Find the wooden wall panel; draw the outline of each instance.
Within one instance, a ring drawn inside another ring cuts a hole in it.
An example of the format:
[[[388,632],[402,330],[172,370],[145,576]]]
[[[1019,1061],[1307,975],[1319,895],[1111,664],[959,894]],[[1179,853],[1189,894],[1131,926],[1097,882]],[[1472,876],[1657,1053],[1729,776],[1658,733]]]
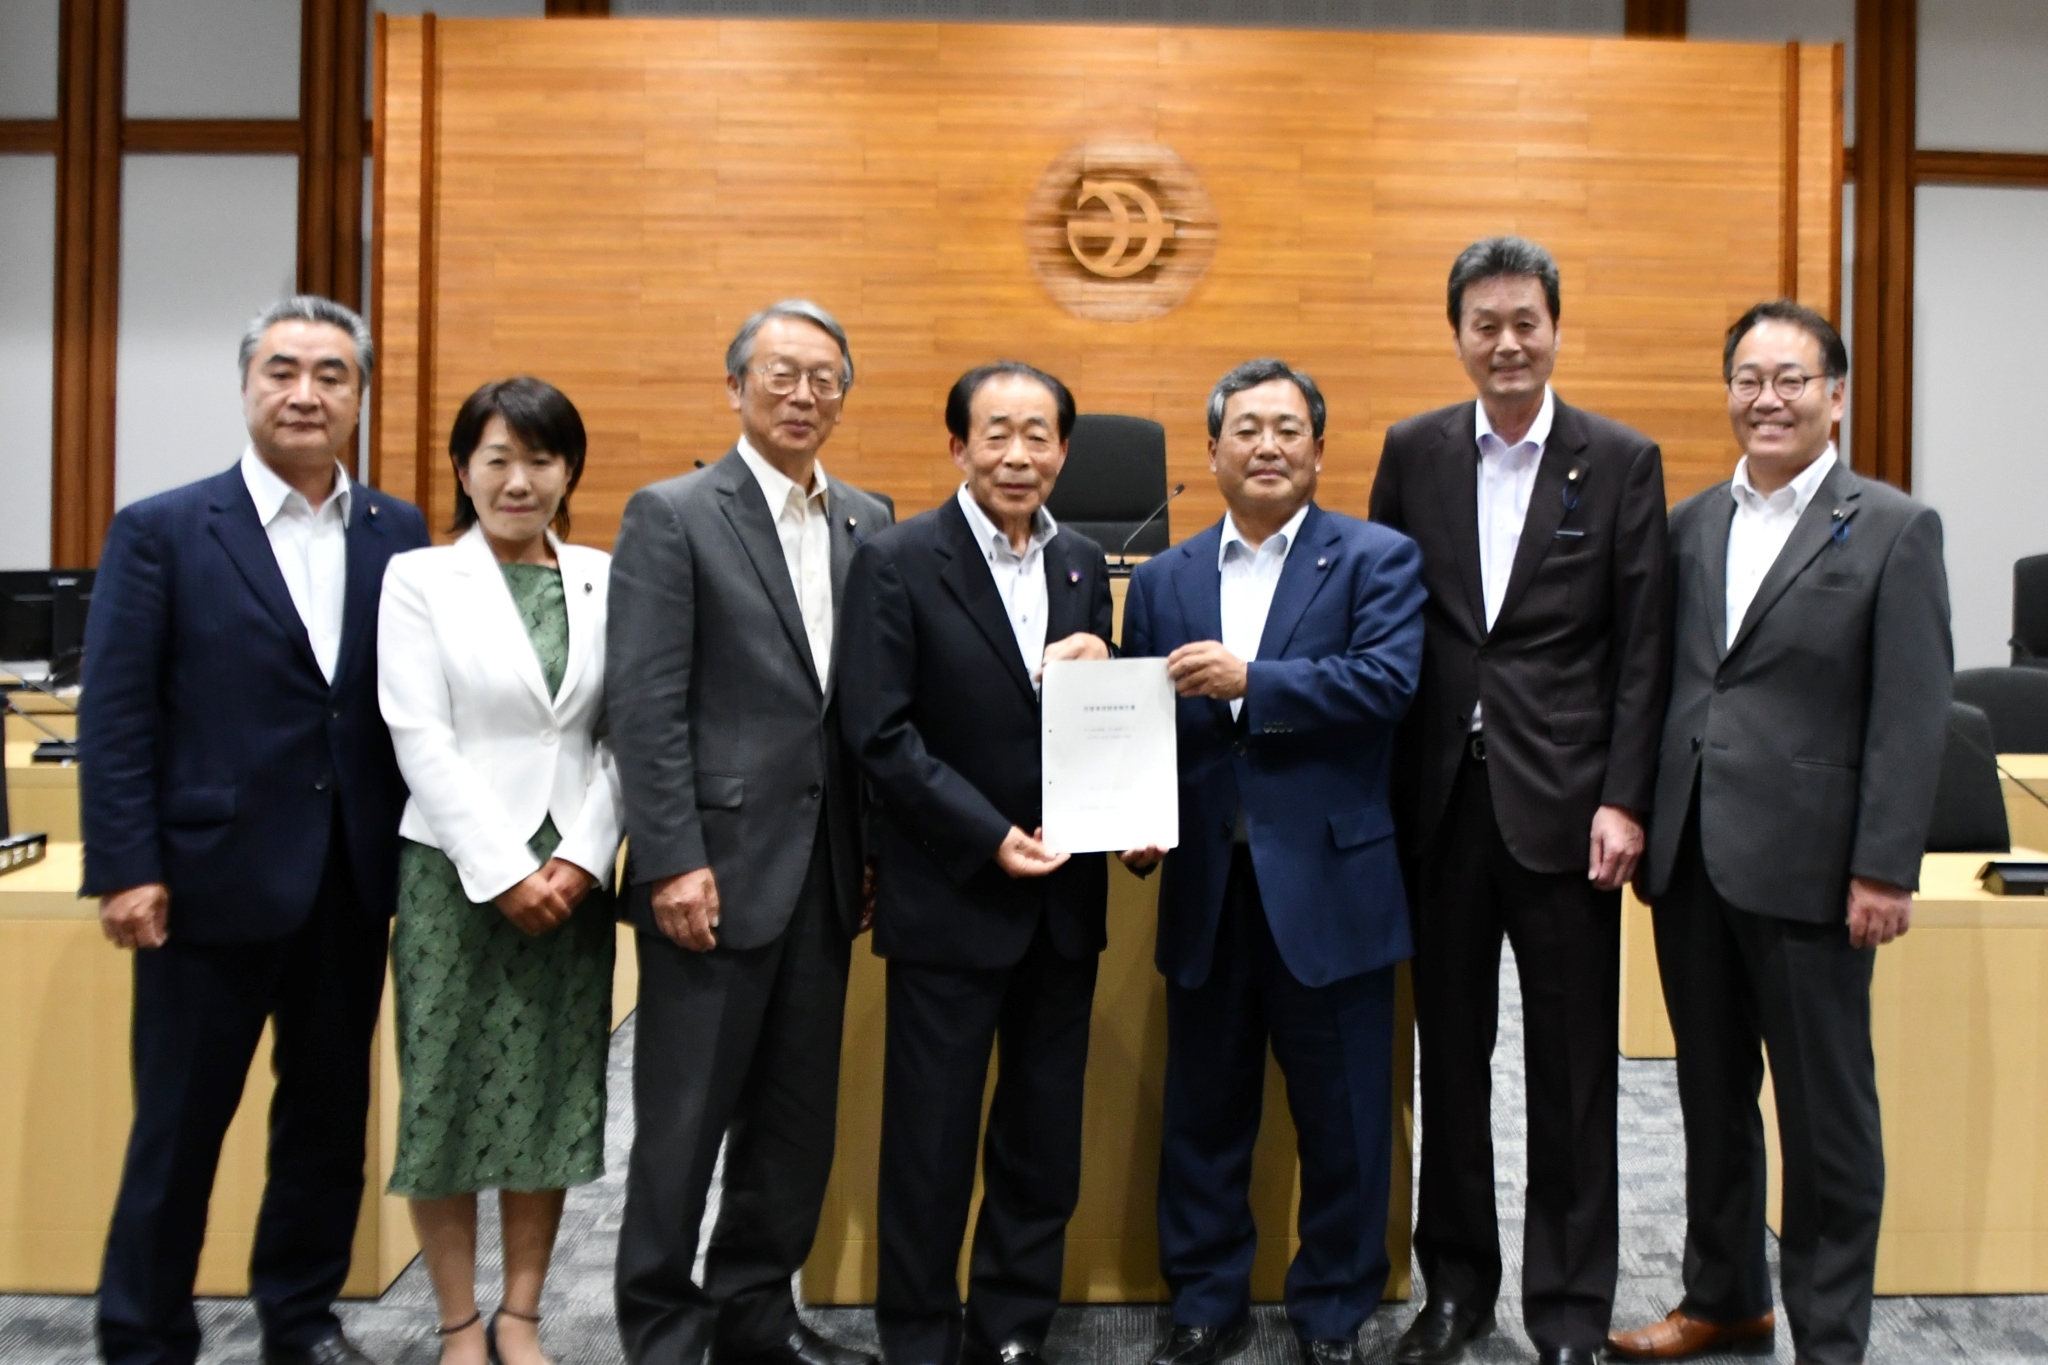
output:
[[[1190,484],[1173,517],[1177,538],[1221,514],[1206,464],[1203,401],[1217,375],[1248,356],[1277,352],[1317,374],[1331,398],[1323,503],[1363,513],[1383,430],[1397,418],[1469,395],[1441,308],[1449,260],[1475,236],[1514,230],[1549,244],[1565,272],[1560,393],[1643,428],[1664,443],[1674,498],[1724,477],[1732,461],[1719,378],[1720,333],[1751,302],[1778,294],[1783,276],[1787,72],[1808,88],[1812,58],[1777,47],[1554,38],[701,20],[605,22],[444,21],[439,28],[432,415],[425,438],[401,430],[403,237],[419,205],[401,205],[399,149],[385,171],[385,458],[424,449],[435,505],[445,508],[450,478],[436,452],[460,400],[482,380],[531,371],[560,384],[584,410],[592,451],[577,509],[578,538],[607,545],[631,490],[724,452],[736,429],[721,392],[723,346],[747,313],[781,296],[815,297],[848,325],[861,373],[823,463],[837,475],[893,495],[906,514],[932,505],[955,483],[940,419],[944,391],[961,370],[999,354],[1024,357],[1067,378],[1086,409],[1152,416],[1167,425],[1172,476]],[[1109,132],[1167,144],[1201,175],[1222,224],[1210,271],[1176,311],[1148,323],[1091,323],[1062,312],[1040,288],[1027,260],[1022,212],[1045,167],[1076,142]],[[1832,190],[1801,171],[1797,223],[1802,294]],[[418,64],[393,59],[385,115],[391,135],[418,112]],[[1819,146],[1837,106],[1827,97],[1801,100],[1797,146]],[[391,42],[418,44],[418,23],[391,20]]]
[[[1840,44],[1797,46],[1799,80],[1797,245],[1797,299],[1839,323],[1841,312],[1841,269],[1843,157],[1843,49]]]
[[[377,347],[377,366],[371,394],[370,480],[377,488],[415,500],[423,460],[419,442],[419,356],[422,129],[424,27],[433,20],[393,20],[380,13],[376,20],[377,107],[374,127],[373,248],[370,319]]]

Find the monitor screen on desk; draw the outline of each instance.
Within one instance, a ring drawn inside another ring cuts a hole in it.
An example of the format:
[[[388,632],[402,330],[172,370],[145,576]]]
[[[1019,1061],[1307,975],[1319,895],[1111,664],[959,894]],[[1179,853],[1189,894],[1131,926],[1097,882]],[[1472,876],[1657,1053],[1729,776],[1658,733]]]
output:
[[[15,662],[47,661],[54,675],[75,674],[83,651],[85,627],[94,579],[93,570],[0,571],[0,660]]]

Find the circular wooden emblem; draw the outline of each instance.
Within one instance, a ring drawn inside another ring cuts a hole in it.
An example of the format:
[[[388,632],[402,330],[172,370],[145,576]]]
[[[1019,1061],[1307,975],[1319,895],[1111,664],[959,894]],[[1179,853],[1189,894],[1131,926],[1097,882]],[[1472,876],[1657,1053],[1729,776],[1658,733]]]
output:
[[[1195,172],[1168,147],[1140,139],[1107,137],[1090,140],[1068,150],[1047,169],[1033,194],[1026,217],[1027,250],[1035,273],[1051,298],[1073,315],[1098,321],[1138,321],[1162,316],[1181,303],[1205,272],[1214,254],[1218,232],[1215,208]]]

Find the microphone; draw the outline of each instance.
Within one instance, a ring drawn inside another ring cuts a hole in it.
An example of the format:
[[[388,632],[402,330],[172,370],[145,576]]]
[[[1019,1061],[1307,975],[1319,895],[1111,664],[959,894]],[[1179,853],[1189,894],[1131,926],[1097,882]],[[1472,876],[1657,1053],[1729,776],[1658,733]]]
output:
[[[1171,502],[1185,491],[1186,485],[1183,481],[1173,487],[1164,501],[1142,520],[1121,545],[1117,553],[1120,565],[1126,562],[1129,548],[1138,536],[1155,520],[1165,513]]]

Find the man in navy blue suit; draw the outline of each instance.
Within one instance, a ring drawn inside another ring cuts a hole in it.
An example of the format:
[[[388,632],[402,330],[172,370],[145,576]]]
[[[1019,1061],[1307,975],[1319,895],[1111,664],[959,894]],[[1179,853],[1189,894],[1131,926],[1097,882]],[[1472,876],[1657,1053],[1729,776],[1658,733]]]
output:
[[[363,1186],[370,1061],[396,886],[397,828],[406,794],[377,703],[375,638],[381,578],[390,556],[429,543],[419,510],[352,481],[344,468],[373,356],[369,330],[357,314],[325,298],[295,296],[255,319],[241,346],[242,396],[250,443],[235,468],[128,506],[114,520],[101,558],[87,634],[80,732],[85,895],[97,895],[106,937],[135,952],[132,1048],[135,1113],[103,1266],[99,1311],[100,1351],[114,1365],[191,1365],[200,1343],[191,1297],[219,1153],[266,1019],[275,1025],[268,1173],[249,1276],[262,1327],[264,1365],[349,1365],[364,1358],[342,1334],[331,1306],[345,1279]]]
[[[1208,406],[1211,466],[1229,509],[1223,521],[1137,568],[1125,603],[1124,654],[1165,657],[1179,697],[1180,839],[1164,860],[1156,960],[1168,983],[1168,1054],[1158,1218],[1162,1269],[1173,1294],[1173,1326],[1153,1365],[1211,1365],[1248,1340],[1249,1280],[1257,1236],[1247,1195],[1269,1042],[1284,1074],[1300,1147],[1300,1247],[1286,1278],[1286,1309],[1309,1365],[1347,1365],[1360,1359],[1355,1336],[1383,1296],[1391,1145],[1391,1061],[1395,964],[1410,956],[1409,924],[1388,803],[1392,736],[1417,689],[1423,639],[1421,556],[1401,533],[1319,508],[1313,501],[1324,445],[1325,403],[1311,378],[1278,360],[1252,360],[1218,382]],[[1161,860],[1159,849],[1126,852],[1124,861],[1143,874]]]

